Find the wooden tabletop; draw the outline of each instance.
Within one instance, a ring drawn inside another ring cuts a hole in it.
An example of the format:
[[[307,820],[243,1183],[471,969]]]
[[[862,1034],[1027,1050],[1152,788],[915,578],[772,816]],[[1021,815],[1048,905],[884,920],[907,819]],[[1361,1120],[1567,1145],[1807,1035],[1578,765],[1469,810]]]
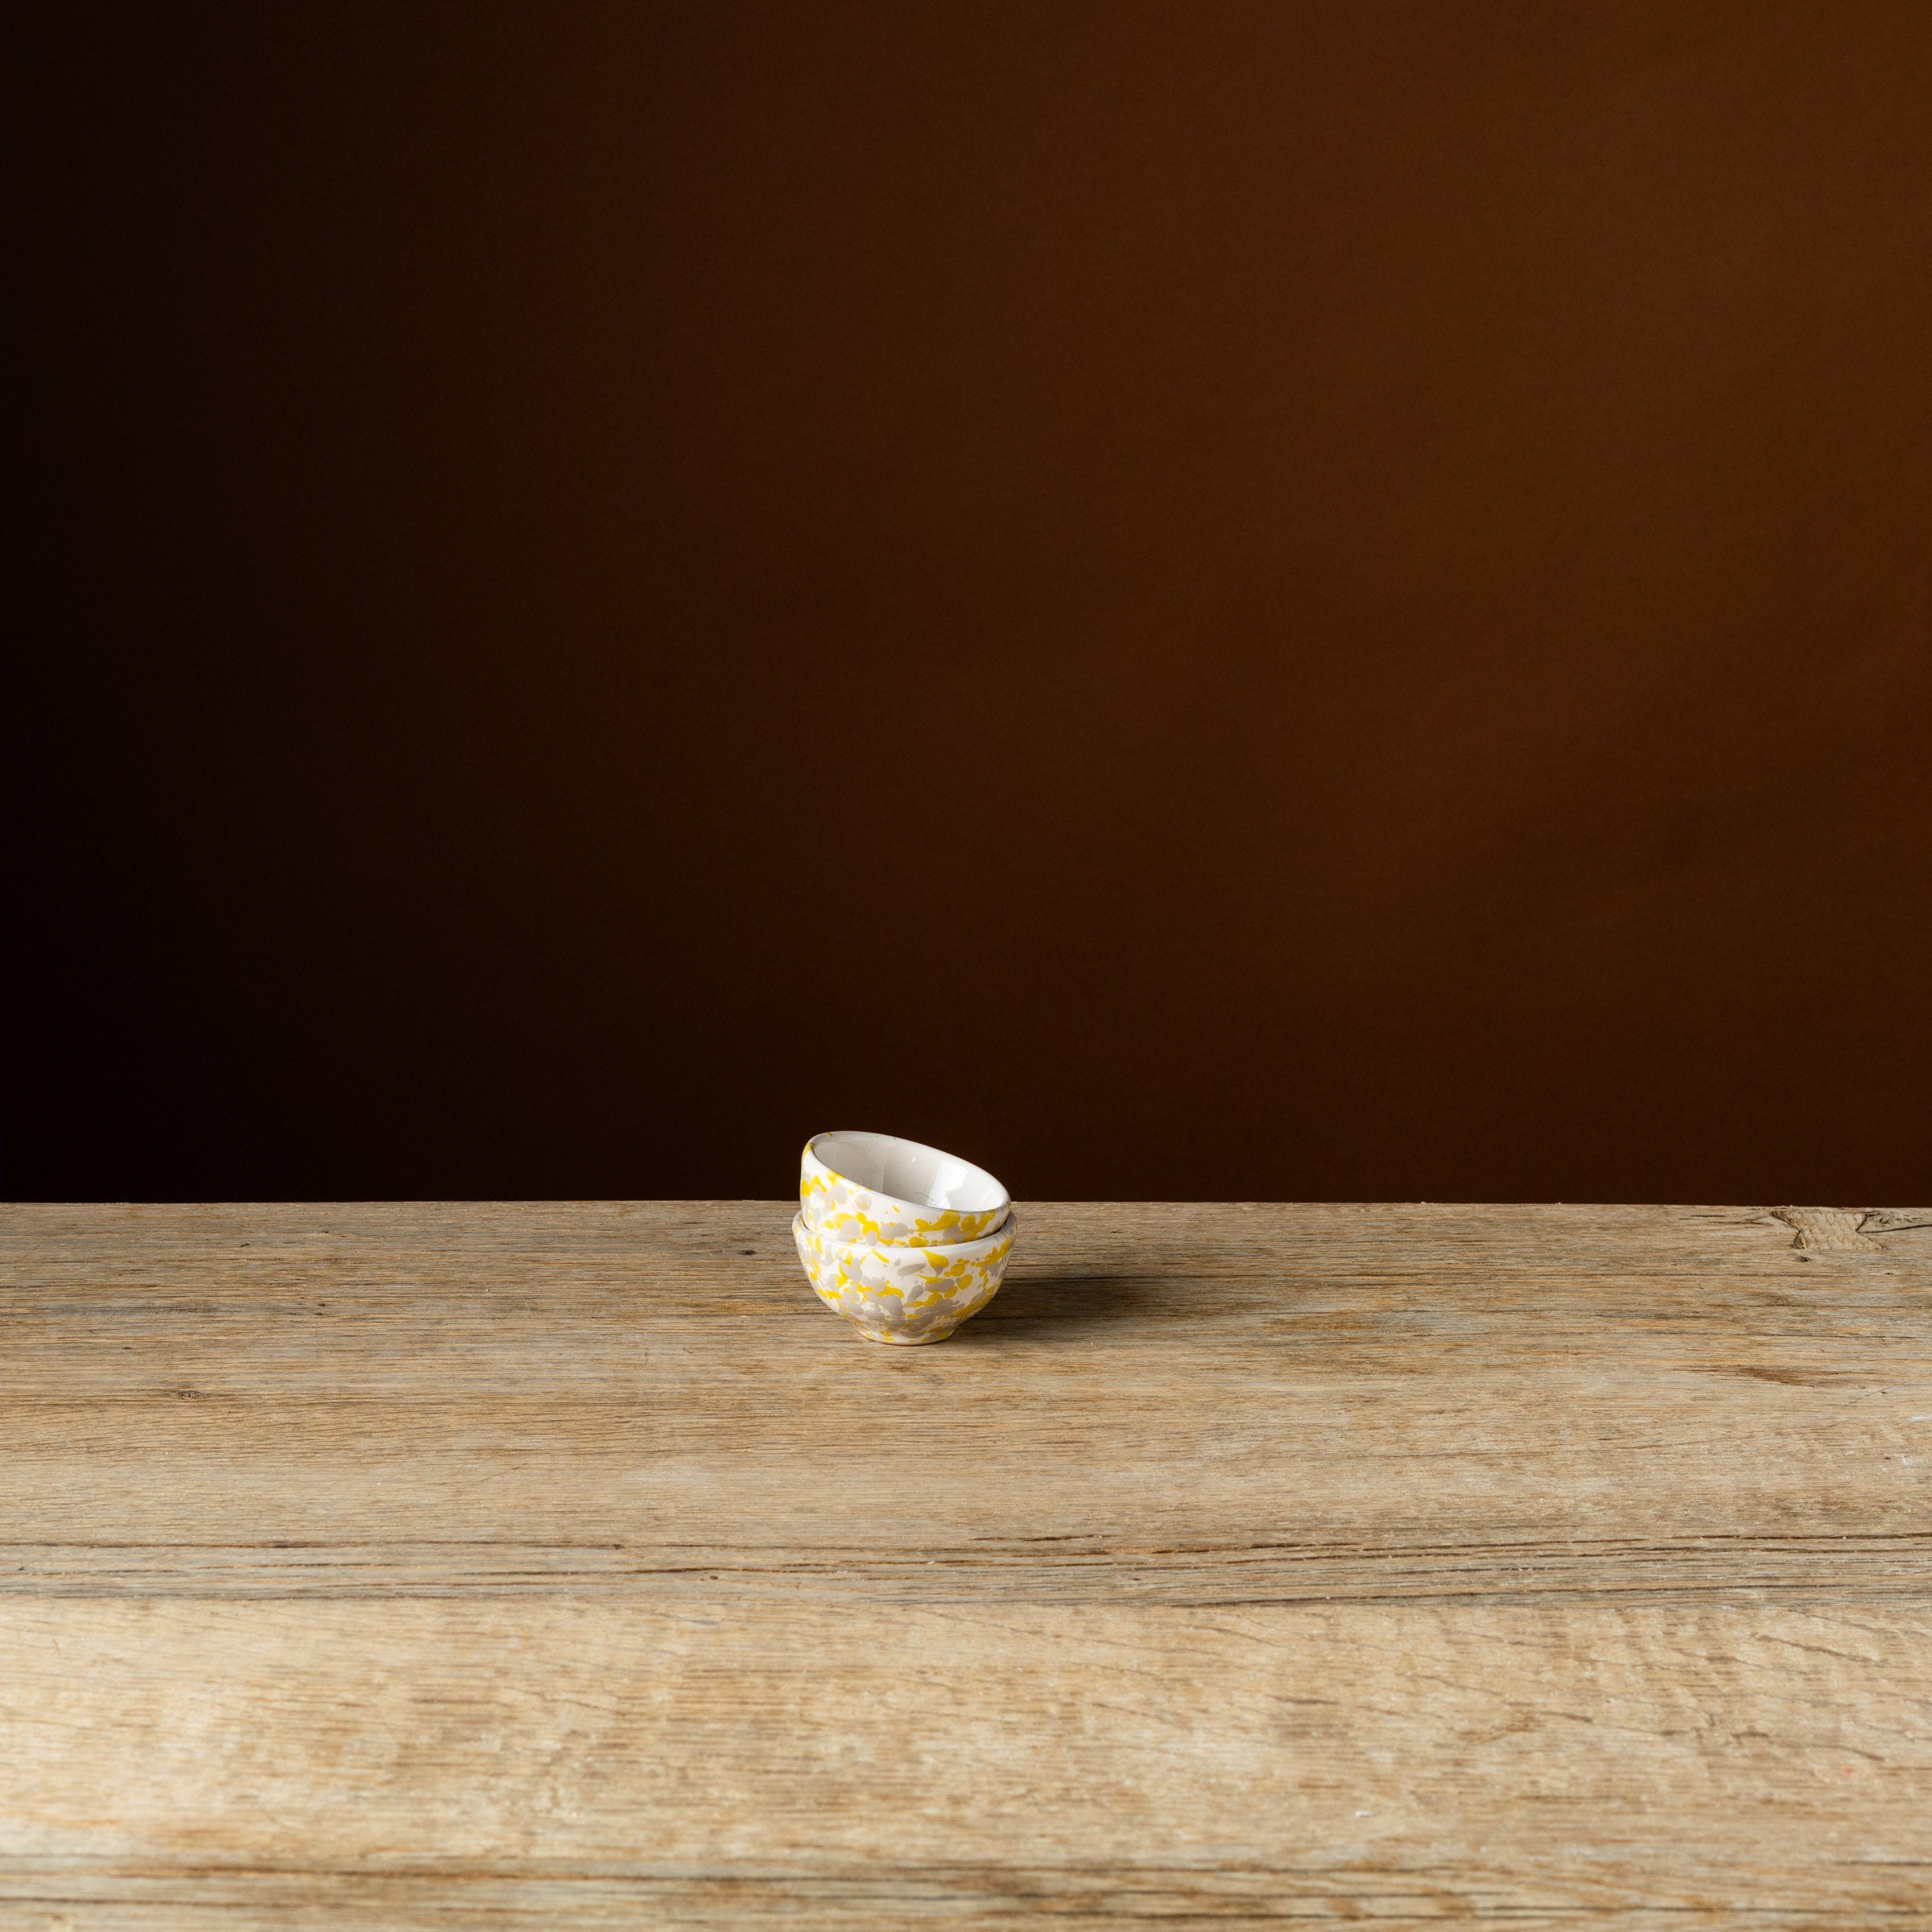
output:
[[[867,1344],[811,1298],[791,1249],[786,1203],[12,1208],[0,1220],[0,1924],[42,1926],[1058,1924],[1259,1925],[1287,1919],[1932,1928],[1932,1212],[1681,1208],[1046,1204],[1024,1205],[1014,1270],[989,1311],[940,1347]]]

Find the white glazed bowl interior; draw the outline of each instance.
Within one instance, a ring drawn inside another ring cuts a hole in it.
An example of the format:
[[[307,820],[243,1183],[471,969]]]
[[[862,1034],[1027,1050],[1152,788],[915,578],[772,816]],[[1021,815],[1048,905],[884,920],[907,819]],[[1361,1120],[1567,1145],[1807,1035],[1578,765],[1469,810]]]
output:
[[[841,1129],[815,1136],[805,1150],[801,1168],[801,1198],[807,1220],[833,1228],[844,1239],[864,1237],[923,1245],[947,1245],[989,1234],[998,1228],[1011,1206],[1005,1187],[985,1170],[937,1149],[893,1136]]]

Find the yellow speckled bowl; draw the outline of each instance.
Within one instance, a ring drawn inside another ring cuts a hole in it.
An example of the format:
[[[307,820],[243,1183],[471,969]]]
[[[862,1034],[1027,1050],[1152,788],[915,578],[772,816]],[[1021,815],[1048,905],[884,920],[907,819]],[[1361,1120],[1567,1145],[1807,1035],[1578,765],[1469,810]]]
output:
[[[873,1341],[912,1345],[943,1340],[993,1298],[1005,1270],[1016,1231],[1010,1212],[997,1233],[980,1241],[923,1248],[867,1241],[843,1241],[813,1226],[802,1212],[793,1221],[794,1239],[806,1272],[820,1299]]]
[[[985,1170],[938,1150],[895,1137],[854,1131],[837,1131],[815,1136],[802,1156],[800,1196],[806,1220],[836,1240],[927,1247],[972,1243],[997,1232],[1006,1216],[1011,1203],[1005,1187]]]

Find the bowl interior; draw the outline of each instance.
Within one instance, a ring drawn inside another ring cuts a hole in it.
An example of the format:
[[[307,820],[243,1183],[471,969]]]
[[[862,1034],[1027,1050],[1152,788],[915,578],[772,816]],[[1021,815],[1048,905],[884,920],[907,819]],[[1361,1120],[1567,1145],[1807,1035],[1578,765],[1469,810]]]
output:
[[[1009,1200],[1005,1190],[986,1171],[935,1149],[888,1135],[843,1131],[820,1136],[811,1143],[812,1152],[830,1170],[859,1185],[911,1205],[976,1213],[1005,1207]]]

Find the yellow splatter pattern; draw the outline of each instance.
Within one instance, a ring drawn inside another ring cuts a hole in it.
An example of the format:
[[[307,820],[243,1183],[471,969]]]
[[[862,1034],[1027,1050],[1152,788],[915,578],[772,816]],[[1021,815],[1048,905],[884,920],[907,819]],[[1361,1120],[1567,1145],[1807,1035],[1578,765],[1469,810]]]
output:
[[[803,1212],[793,1220],[795,1241],[804,1269],[820,1299],[873,1341],[911,1345],[942,1340],[993,1298],[1004,1274],[1017,1228],[1010,1212],[997,1232],[984,1239],[927,1249],[865,1240],[843,1240]]]

